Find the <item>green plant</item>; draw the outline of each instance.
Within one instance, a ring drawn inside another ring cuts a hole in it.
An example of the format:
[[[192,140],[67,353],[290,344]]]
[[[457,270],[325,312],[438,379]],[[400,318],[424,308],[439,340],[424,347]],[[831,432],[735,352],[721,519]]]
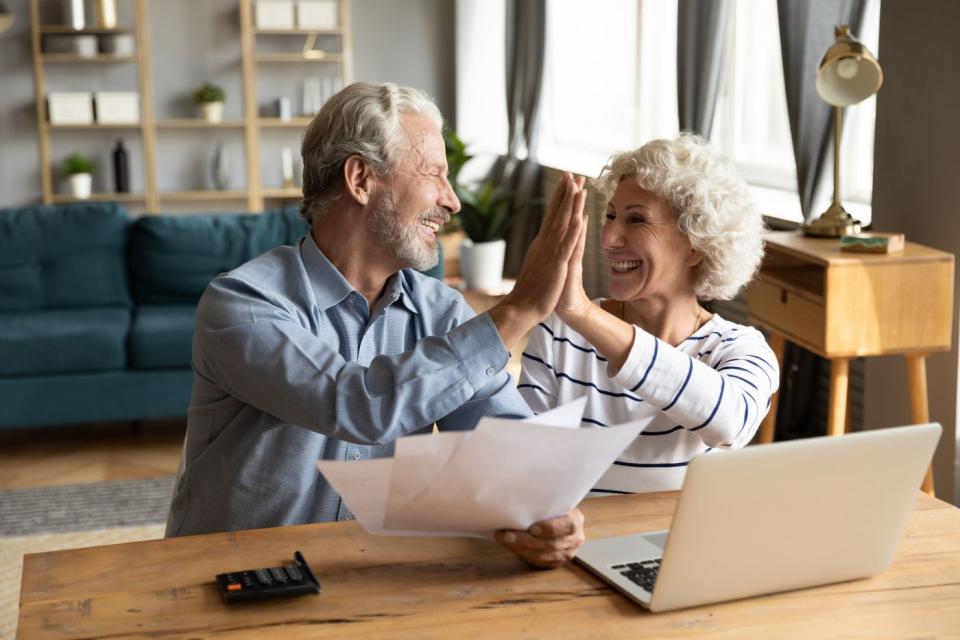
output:
[[[193,99],[196,104],[223,102],[225,98],[225,91],[220,87],[210,83],[205,83],[193,93]]]
[[[507,191],[495,186],[491,181],[485,181],[474,189],[456,188],[461,205],[459,216],[463,230],[469,239],[475,243],[496,241],[503,238],[513,220],[509,202],[510,196]]]
[[[444,130],[444,138],[449,175],[449,180],[461,203],[461,210],[458,215],[453,217],[443,232],[455,231],[458,227],[462,228],[468,238],[475,243],[492,241],[500,239],[505,235],[512,221],[509,203],[510,195],[507,191],[496,186],[490,181],[484,181],[469,187],[460,182],[459,174],[463,166],[474,157],[468,152],[466,143],[452,130]]]
[[[75,152],[65,160],[63,165],[64,171],[67,175],[84,174],[89,174],[93,172],[94,165],[90,159]]]

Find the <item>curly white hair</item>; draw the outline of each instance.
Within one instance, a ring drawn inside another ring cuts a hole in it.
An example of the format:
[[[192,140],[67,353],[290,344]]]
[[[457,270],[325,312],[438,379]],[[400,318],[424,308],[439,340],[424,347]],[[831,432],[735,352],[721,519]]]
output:
[[[667,199],[677,217],[678,230],[689,238],[692,246],[704,256],[697,268],[695,292],[700,300],[731,299],[755,275],[763,255],[763,239],[764,223],[750,196],[747,184],[739,174],[731,161],[712,149],[702,137],[691,133],[682,133],[672,139],[655,139],[635,150],[614,154],[592,184],[609,200],[623,179],[632,177],[641,188]]]

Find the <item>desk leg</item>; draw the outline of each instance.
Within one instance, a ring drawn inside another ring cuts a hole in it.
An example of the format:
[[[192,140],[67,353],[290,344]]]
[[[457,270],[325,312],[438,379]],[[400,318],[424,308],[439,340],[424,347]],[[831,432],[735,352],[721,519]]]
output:
[[[927,385],[925,363],[926,354],[905,355],[907,366],[910,399],[911,405],[911,419],[914,424],[920,424],[929,422],[928,394]],[[928,469],[922,485],[922,490],[932,496],[936,495],[934,491],[932,465]]]
[[[773,442],[775,433],[776,419],[778,404],[779,393],[774,393],[770,401],[770,408],[759,428],[759,443],[764,444]],[[775,333],[770,333],[769,344],[775,356],[779,368],[782,372],[785,344],[785,340],[782,335]]]
[[[833,358],[831,362],[829,406],[828,411],[827,433],[832,436],[844,434],[846,421],[848,386],[849,382],[849,358]]]

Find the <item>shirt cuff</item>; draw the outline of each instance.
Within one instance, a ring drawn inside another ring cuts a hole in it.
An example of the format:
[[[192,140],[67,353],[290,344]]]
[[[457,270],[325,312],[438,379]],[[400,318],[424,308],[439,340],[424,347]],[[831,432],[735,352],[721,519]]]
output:
[[[609,364],[607,368],[607,375],[614,382],[626,388],[630,388],[637,384],[639,378],[637,371],[645,371],[651,362],[655,337],[644,332],[642,336],[639,328],[633,325],[634,335],[632,344],[626,360],[618,371],[612,371]]]
[[[446,335],[460,362],[461,369],[476,392],[482,388],[505,367],[509,358],[509,353],[488,313],[483,313],[458,326]]]

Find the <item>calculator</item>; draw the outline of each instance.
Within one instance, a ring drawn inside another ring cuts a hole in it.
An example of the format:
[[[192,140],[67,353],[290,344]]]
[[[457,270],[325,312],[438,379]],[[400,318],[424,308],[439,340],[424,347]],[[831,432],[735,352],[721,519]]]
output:
[[[300,551],[295,551],[293,563],[278,567],[245,570],[218,574],[216,580],[218,590],[223,601],[228,604],[280,597],[289,597],[310,594],[318,594],[321,590],[319,582]]]

